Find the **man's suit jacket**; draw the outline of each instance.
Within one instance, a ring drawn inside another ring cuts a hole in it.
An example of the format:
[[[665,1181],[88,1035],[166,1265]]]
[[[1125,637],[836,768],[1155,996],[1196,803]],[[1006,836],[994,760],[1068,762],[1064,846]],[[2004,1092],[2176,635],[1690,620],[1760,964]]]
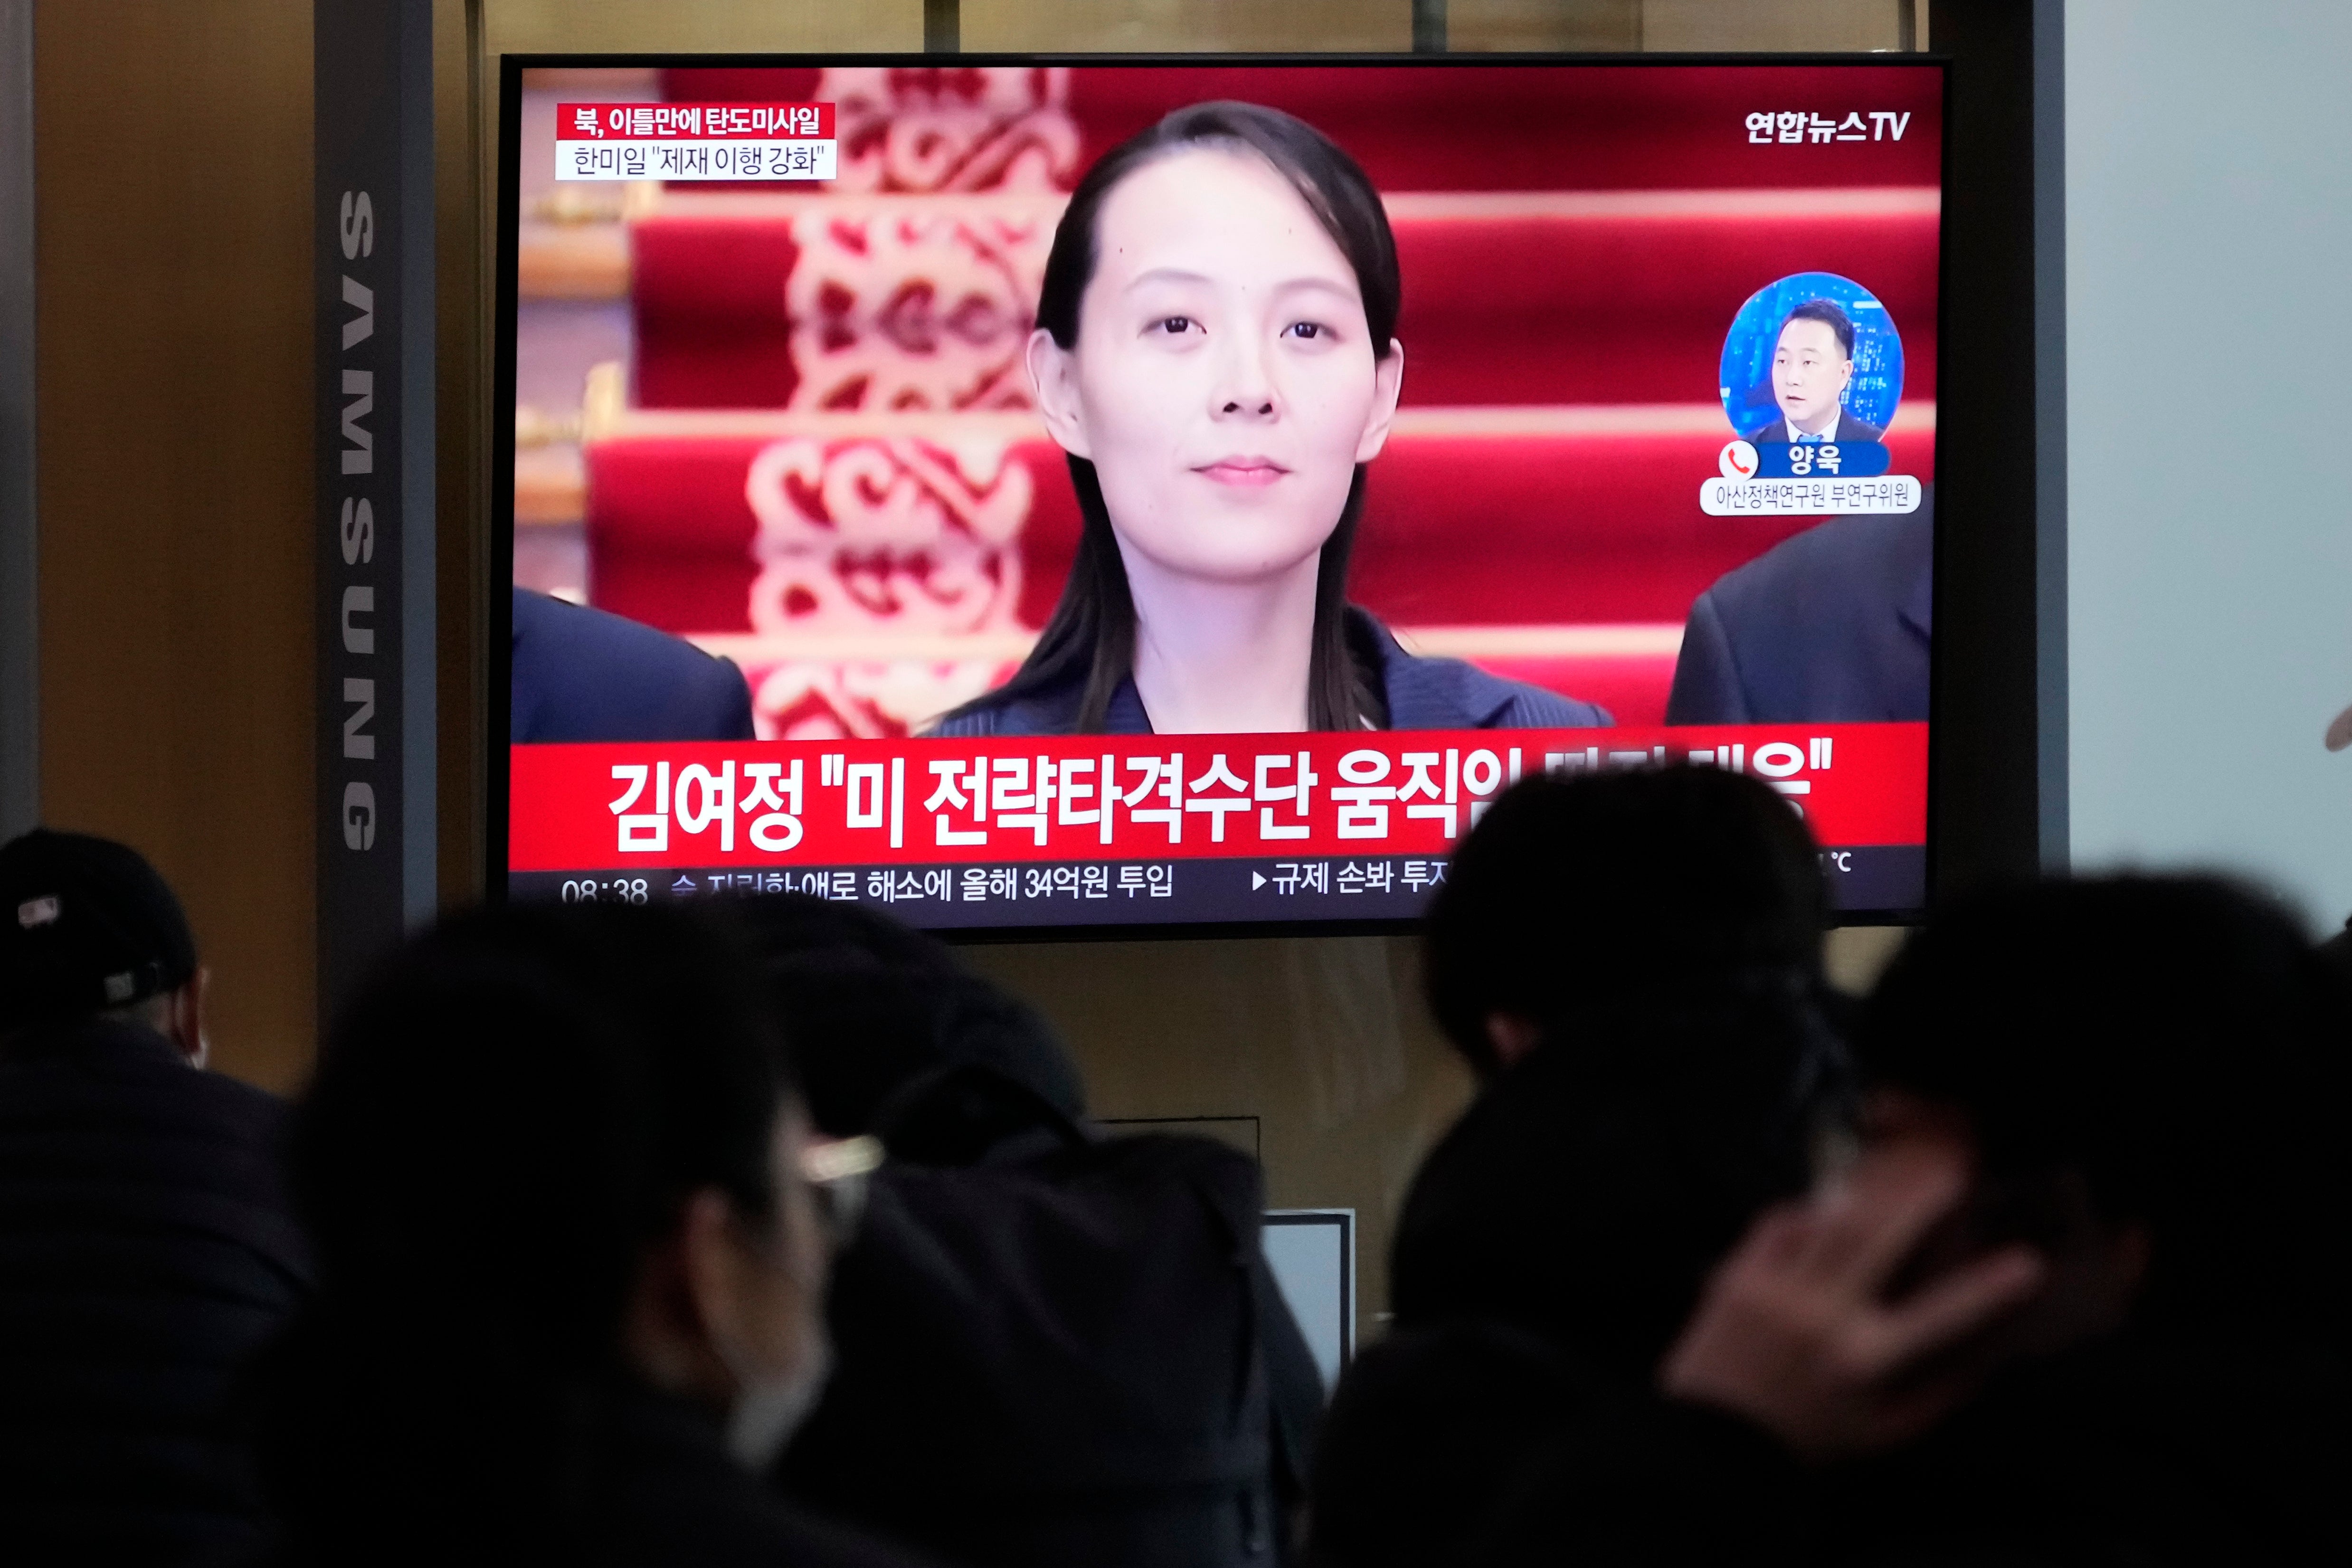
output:
[[[1933,536],[1932,489],[1916,514],[1846,516],[1815,526],[1722,577],[1695,603],[1687,622],[1665,714],[1668,724],[1801,721],[1926,721],[1928,715]]]
[[[750,694],[744,678],[732,662],[705,654],[691,644],[620,616],[516,588],[513,596],[510,734],[511,742],[723,741],[754,738]]]
[[[1842,409],[1835,425],[1822,439],[1831,442],[1875,442],[1883,439],[1884,430],[1863,420]],[[1752,444],[1790,444],[1790,428],[1786,417],[1777,417],[1744,437]]]

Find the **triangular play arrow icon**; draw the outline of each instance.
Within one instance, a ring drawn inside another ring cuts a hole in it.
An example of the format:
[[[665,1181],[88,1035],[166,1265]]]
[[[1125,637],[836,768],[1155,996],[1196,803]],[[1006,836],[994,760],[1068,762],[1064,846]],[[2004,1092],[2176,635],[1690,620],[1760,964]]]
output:
[[[1262,874],[1253,871],[1252,876],[1252,890],[1256,890],[1263,888],[1266,883],[1266,878]]]

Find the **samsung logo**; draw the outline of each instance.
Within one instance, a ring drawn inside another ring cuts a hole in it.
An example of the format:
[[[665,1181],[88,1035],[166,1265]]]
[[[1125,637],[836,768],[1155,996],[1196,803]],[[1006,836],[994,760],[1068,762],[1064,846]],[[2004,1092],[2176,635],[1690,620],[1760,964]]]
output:
[[[348,313],[341,323],[339,395],[330,411],[338,432],[340,473],[352,482],[340,500],[339,545],[346,579],[341,595],[341,748],[346,775],[341,810],[344,844],[352,852],[372,850],[376,837],[377,810],[375,792],[362,765],[375,763],[374,586],[371,580],[376,544],[372,485],[376,469],[373,431],[375,381],[369,346],[375,335],[374,291],[368,281],[377,236],[373,205],[369,193],[345,191],[339,199],[339,248],[346,267],[341,277],[341,299]]]

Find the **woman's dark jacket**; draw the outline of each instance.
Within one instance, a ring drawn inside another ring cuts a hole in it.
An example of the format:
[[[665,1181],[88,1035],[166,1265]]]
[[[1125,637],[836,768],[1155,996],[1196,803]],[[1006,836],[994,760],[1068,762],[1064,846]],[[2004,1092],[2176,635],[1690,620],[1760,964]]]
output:
[[[1376,660],[1391,731],[1606,728],[1615,721],[1605,709],[1538,687],[1496,677],[1459,659],[1412,656],[1369,613],[1352,606],[1348,610],[1349,644]],[[1064,682],[1010,700],[979,706],[942,721],[930,733],[941,737],[1058,735],[1075,733],[1087,677],[1083,668]],[[1149,734],[1154,730],[1131,678],[1122,680],[1109,701],[1102,731],[1114,734]]]

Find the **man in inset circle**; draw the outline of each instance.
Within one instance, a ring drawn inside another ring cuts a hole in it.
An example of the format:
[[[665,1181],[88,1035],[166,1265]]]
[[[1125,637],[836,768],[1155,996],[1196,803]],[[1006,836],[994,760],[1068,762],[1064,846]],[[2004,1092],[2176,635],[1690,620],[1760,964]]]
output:
[[[1855,329],[1846,311],[1833,301],[1817,298],[1796,306],[1784,320],[1777,339],[1772,368],[1773,395],[1783,415],[1746,436],[1755,445],[1879,441],[1884,432],[1844,410],[1842,400],[1853,379]]]

